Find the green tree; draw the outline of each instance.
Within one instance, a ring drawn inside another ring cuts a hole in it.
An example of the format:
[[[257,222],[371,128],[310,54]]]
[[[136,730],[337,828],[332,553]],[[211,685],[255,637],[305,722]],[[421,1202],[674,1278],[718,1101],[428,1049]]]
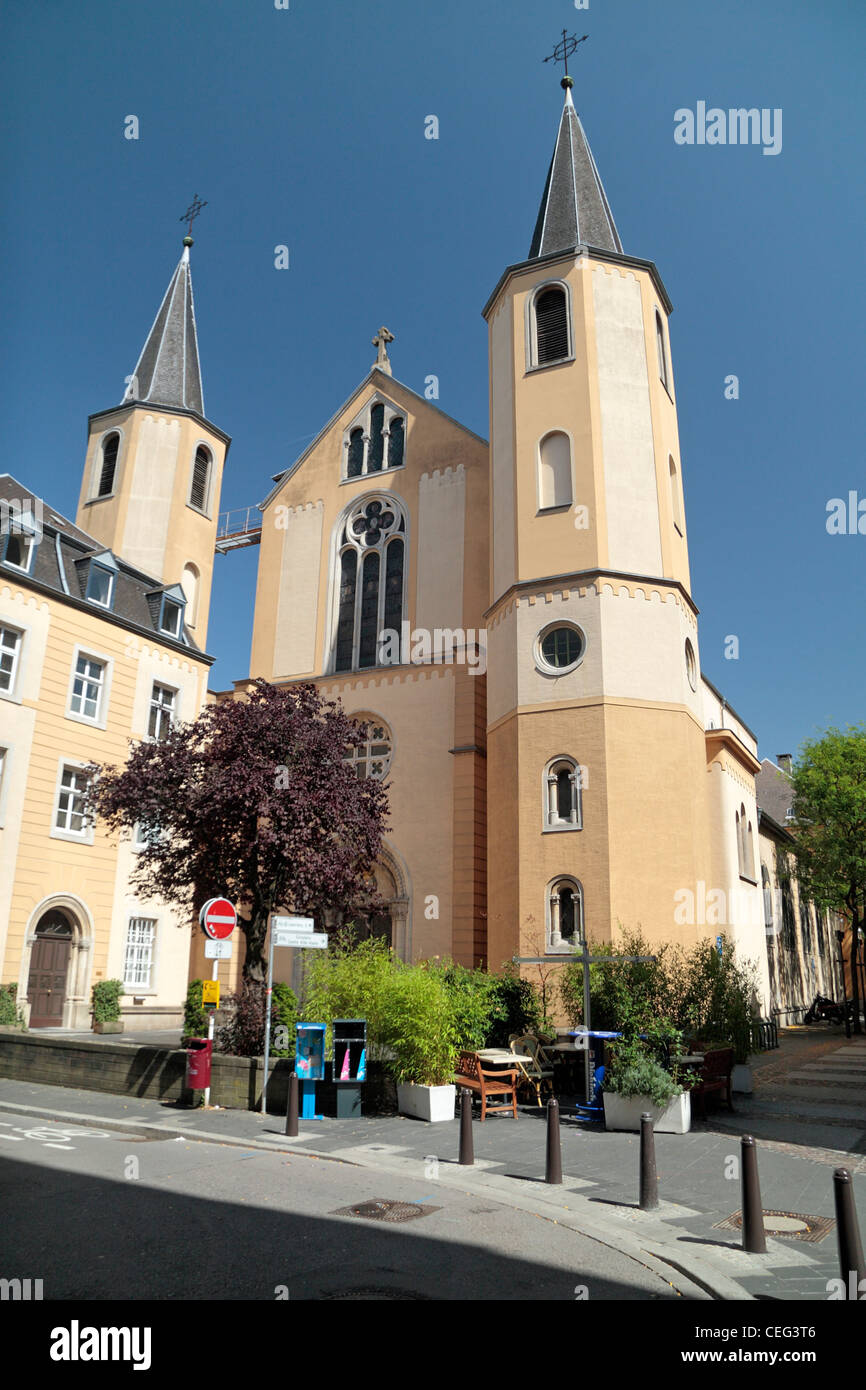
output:
[[[792,771],[795,850],[801,892],[812,898],[819,908],[843,912],[851,926],[851,974],[855,1032],[860,1032],[859,984],[855,966],[858,956],[860,934],[866,924],[866,724],[841,729],[828,728],[820,739],[804,741]]]

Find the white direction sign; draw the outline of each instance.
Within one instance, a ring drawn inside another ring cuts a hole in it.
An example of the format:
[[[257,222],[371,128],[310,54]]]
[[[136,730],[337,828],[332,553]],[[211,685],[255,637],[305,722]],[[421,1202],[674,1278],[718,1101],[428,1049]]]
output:
[[[207,939],[205,943],[205,958],[213,960],[230,960],[232,957],[232,939],[220,940]]]
[[[302,931],[300,932],[292,932],[274,933],[272,943],[274,947],[315,948],[326,948],[328,944],[328,938],[327,934]]]
[[[309,932],[314,931],[314,919],[306,917],[272,915],[271,920],[271,926],[274,932],[283,931],[296,932],[300,931]]]

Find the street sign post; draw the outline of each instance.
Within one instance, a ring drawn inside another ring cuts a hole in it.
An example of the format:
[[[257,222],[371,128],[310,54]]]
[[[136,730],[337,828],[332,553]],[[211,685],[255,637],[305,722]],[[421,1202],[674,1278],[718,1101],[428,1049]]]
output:
[[[267,1115],[267,1089],[269,1073],[270,1038],[273,983],[273,949],[283,947],[299,949],[310,948],[325,949],[328,944],[328,935],[314,932],[314,919],[308,917],[286,916],[274,914],[270,919],[270,940],[268,973],[266,1015],[264,1068],[261,1113]]]
[[[205,902],[199,912],[199,922],[208,938],[205,944],[205,958],[213,960],[212,980],[203,982],[203,1006],[208,1010],[208,1038],[212,1048],[215,1012],[219,1005],[219,993],[218,972],[220,959],[231,959],[231,935],[237,924],[237,912],[234,906],[228,899],[221,897],[212,897]],[[208,1106],[210,1102],[210,1085],[204,1090],[204,1105]]]

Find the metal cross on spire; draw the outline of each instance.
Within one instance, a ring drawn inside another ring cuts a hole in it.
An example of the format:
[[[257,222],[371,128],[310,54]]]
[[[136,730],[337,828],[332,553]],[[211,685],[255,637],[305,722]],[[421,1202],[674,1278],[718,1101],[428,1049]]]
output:
[[[206,205],[207,207],[207,201],[201,201],[196,193],[192,202],[186,211],[179,220],[183,222],[188,222],[188,228],[187,235],[191,240],[192,234],[192,223]]]
[[[575,52],[579,45],[588,39],[588,34],[578,38],[574,35],[568,35],[564,28],[562,34],[562,40],[556,44],[552,53],[543,59],[544,63],[552,60],[556,62],[563,61],[564,65],[564,76],[560,81],[564,89],[573,86],[573,81],[568,72],[568,57]]]

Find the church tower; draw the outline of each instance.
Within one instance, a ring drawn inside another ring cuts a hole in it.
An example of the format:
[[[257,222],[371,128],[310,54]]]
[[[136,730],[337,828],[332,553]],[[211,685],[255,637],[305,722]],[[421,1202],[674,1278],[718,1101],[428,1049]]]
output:
[[[491,398],[491,550],[488,628],[488,959],[492,970],[513,956],[565,952],[583,936],[609,940],[616,926],[641,926],[651,939],[694,939],[674,919],[675,892],[696,882],[707,854],[706,765],[695,604],[691,599],[676,409],[668,330],[671,303],[654,264],[625,252],[566,77],[564,107],[527,260],[506,268],[484,311],[489,327]]]
[[[205,417],[190,271],[191,235],[185,236],[182,254],[120,404],[89,417],[89,438],[76,524],[130,564],[169,587],[180,585],[186,600],[184,622],[197,646],[205,647],[221,480],[230,439]]]

